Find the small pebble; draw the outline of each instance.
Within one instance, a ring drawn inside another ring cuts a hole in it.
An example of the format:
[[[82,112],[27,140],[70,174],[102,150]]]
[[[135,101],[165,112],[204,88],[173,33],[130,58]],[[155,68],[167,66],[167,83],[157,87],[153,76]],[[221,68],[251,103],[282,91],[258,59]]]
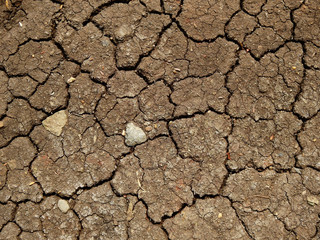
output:
[[[297,168],[294,168],[294,169],[298,174],[302,174],[301,169]]]
[[[312,206],[320,204],[319,203],[319,199],[318,201],[317,197],[313,196],[308,196],[307,199],[308,204]]]
[[[222,218],[222,213],[219,213],[218,216],[218,218]]]
[[[73,77],[70,77],[67,81],[67,83],[71,83],[75,81],[77,79]]]
[[[42,123],[45,129],[57,136],[60,136],[62,132],[63,127],[66,125],[67,121],[67,112],[64,110],[62,110],[46,118]]]
[[[134,146],[141,143],[145,142],[147,139],[145,132],[139,127],[133,123],[128,123],[126,127],[125,136],[125,143],[129,146]]]
[[[66,213],[70,208],[70,207],[67,201],[63,199],[60,199],[58,202],[58,208],[64,213]]]
[[[0,128],[4,127],[4,122],[2,121],[0,121]]]

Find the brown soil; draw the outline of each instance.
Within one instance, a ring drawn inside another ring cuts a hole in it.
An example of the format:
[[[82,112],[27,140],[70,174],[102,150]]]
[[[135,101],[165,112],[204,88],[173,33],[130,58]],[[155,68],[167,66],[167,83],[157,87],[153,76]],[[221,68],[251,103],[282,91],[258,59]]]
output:
[[[0,7],[0,239],[44,240],[77,239],[85,240],[130,239],[176,240],[300,239],[320,239],[320,3],[312,0],[38,0],[11,0],[12,6],[8,10],[3,0]]]

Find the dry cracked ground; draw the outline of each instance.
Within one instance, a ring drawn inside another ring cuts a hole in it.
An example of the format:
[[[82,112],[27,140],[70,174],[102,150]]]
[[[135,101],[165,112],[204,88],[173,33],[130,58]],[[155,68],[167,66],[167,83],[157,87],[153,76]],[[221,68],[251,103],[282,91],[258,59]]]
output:
[[[214,239],[320,239],[320,2],[315,0],[59,0],[12,0],[9,10],[2,0],[0,9],[0,239],[42,240],[147,239],[159,240]]]

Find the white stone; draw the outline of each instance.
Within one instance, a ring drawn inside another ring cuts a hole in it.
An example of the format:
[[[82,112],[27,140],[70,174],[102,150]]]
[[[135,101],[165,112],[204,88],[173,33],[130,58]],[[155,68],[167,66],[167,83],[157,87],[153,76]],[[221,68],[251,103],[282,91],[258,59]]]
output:
[[[125,136],[125,143],[129,146],[134,146],[138,144],[140,144],[146,141],[147,139],[147,137],[144,131],[139,127],[133,123],[128,123],[126,127]]]
[[[65,110],[62,110],[50,116],[43,121],[42,122],[43,125],[46,130],[57,136],[60,136],[63,128],[66,125],[67,121],[67,114]]]
[[[308,204],[312,206],[320,204],[319,203],[319,201],[316,196],[307,196],[307,200]]]
[[[64,213],[66,213],[70,208],[69,203],[65,200],[63,199],[59,199],[58,204],[58,208]]]
[[[77,79],[73,77],[70,77],[67,81],[67,83],[71,83],[75,81]]]

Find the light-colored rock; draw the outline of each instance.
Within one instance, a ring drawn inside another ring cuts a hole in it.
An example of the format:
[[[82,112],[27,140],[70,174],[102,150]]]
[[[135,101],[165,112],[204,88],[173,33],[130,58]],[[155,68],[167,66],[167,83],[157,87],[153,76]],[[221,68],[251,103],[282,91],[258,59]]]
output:
[[[63,128],[66,125],[67,121],[67,114],[65,110],[62,110],[45,119],[42,123],[45,129],[57,136],[60,136]]]
[[[125,143],[129,146],[134,146],[141,143],[145,142],[147,139],[147,137],[144,131],[139,127],[133,123],[128,123],[126,127],[125,136]]]
[[[71,83],[75,81],[77,79],[73,77],[70,77],[67,81],[67,83]]]
[[[320,204],[319,203],[319,201],[316,196],[310,195],[312,196],[307,196],[307,200],[308,204],[312,206]]]
[[[59,199],[58,204],[58,208],[64,213],[66,213],[70,208],[69,203],[65,200],[63,199]]]

